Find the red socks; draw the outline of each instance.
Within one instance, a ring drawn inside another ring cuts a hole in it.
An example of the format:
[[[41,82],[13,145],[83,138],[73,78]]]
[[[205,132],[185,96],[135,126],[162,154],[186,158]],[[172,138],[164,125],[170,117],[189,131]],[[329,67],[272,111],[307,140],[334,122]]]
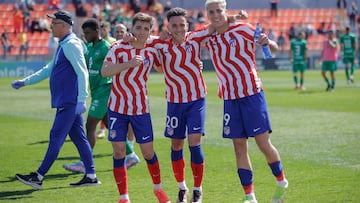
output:
[[[122,167],[118,168],[113,168],[113,173],[117,186],[118,190],[120,195],[123,195],[128,194],[128,187],[127,180],[128,182],[127,173],[125,166]]]

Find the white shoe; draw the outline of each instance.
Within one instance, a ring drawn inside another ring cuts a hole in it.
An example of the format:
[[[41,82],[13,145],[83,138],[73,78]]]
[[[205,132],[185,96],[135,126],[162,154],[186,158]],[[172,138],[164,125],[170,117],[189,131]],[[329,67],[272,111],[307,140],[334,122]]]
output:
[[[100,130],[100,132],[95,136],[99,139],[101,139],[105,137],[105,130]]]

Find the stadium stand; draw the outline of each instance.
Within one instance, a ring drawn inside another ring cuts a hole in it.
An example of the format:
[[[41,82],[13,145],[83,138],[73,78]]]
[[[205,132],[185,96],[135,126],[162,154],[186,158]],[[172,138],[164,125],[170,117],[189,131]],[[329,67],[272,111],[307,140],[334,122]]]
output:
[[[323,22],[327,25],[332,22],[336,22],[336,9],[280,9],[278,13],[278,17],[274,17],[270,18],[270,14],[269,10],[261,9],[247,9],[249,16],[248,22],[254,24],[257,22],[263,23],[262,24],[266,30],[272,29],[276,34],[277,37],[281,31],[288,33],[290,27],[293,22],[296,26],[301,23],[305,26],[309,26],[315,29]],[[320,50],[322,43],[326,36],[318,34],[314,34],[308,37],[308,50]],[[285,50],[289,50],[289,42],[287,41],[285,48]]]
[[[270,18],[270,13],[269,9],[246,9],[249,14],[248,22],[252,23],[261,22],[267,31],[270,27],[278,36],[282,30],[287,33],[290,27],[291,23],[309,25],[316,29],[322,21],[328,24],[332,22],[336,22],[336,9],[323,8],[301,9],[293,9],[287,8],[285,9],[279,9],[278,13],[278,17],[274,17]],[[6,4],[0,4],[0,33],[2,33],[4,28],[6,28],[9,34],[9,41],[14,45],[14,49],[7,55],[14,56],[18,55],[19,48],[18,44],[18,40],[14,32],[12,14],[14,7],[13,3],[8,3]],[[32,35],[29,31],[28,36],[29,43],[28,56],[44,56],[48,54],[48,44],[49,32],[45,32],[39,33],[35,31]],[[48,11],[48,5],[43,3],[44,4],[36,4],[35,9],[30,12],[31,19],[43,17],[51,11]],[[308,48],[311,50],[320,50],[324,35],[310,35],[308,39]],[[124,11],[124,16],[129,15],[127,14],[134,15],[127,4],[119,4],[115,6],[118,8],[122,7]],[[74,8],[72,4],[68,4],[63,8],[74,13]],[[289,42],[287,36],[285,50],[289,50]],[[238,13],[238,10],[229,10],[229,14],[234,14]],[[89,2],[86,6],[88,10],[91,10],[91,5]],[[0,50],[0,57],[3,53],[2,47]],[[145,6],[141,8],[144,10]]]

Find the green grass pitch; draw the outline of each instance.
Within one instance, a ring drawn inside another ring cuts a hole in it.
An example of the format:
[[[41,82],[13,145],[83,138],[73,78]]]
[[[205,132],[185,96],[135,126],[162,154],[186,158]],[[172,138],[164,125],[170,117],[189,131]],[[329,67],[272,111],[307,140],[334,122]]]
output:
[[[273,131],[270,138],[279,151],[289,183],[286,202],[299,203],[360,202],[360,82],[350,85],[346,84],[344,70],[339,70],[336,74],[336,90],[332,92],[325,92],[325,83],[322,79],[319,71],[307,71],[305,77],[306,91],[293,90],[292,74],[288,71],[261,71],[260,75],[262,79],[268,104]],[[92,187],[71,188],[68,183],[80,180],[82,175],[69,173],[62,168],[62,164],[78,161],[78,154],[72,142],[67,139],[56,161],[45,178],[42,191],[38,191],[15,180],[15,173],[28,173],[36,170],[41,163],[47,148],[49,132],[53,120],[54,110],[50,108],[50,96],[47,80],[35,85],[16,90],[11,88],[10,83],[15,78],[0,78],[0,133],[1,137],[0,148],[0,202],[117,202],[118,194],[112,172],[112,147],[106,139],[98,140],[93,153],[98,177],[102,182],[102,186]],[[214,72],[204,72],[208,88],[206,127],[206,136],[202,139],[206,165],[203,186],[203,203],[227,203],[240,202],[244,194],[238,178],[234,152],[231,140],[221,139],[222,121],[222,102],[217,96],[217,81]],[[170,142],[163,135],[165,120],[166,105],[162,75],[152,73],[148,83],[151,114],[153,120],[155,139],[154,145],[160,162],[163,188],[174,203],[179,189],[172,173],[170,157]],[[269,202],[275,188],[275,180],[263,156],[251,138],[249,144],[249,151],[254,170],[255,192],[259,203]],[[141,163],[128,171],[129,181],[129,194],[133,203],[155,203],[150,176],[147,171],[145,161],[141,157]],[[189,161],[189,151],[186,145],[185,151],[187,184],[190,189],[193,183]],[[360,80],[358,71],[354,79]],[[135,150],[139,154],[139,148],[136,144]]]

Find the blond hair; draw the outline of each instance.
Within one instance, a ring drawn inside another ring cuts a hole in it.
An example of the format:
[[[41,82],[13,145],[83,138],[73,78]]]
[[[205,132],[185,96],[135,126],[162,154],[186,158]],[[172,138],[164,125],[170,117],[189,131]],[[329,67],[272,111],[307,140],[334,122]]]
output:
[[[208,8],[208,5],[213,3],[217,3],[221,4],[225,9],[226,7],[226,0],[206,0],[205,4],[205,8]]]

